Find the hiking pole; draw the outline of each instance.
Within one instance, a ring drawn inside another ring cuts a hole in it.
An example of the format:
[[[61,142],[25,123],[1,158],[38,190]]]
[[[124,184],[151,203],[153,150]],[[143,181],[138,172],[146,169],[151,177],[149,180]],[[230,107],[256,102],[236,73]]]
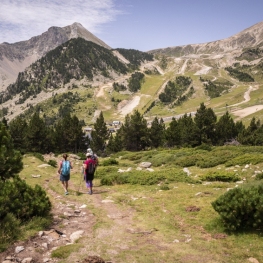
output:
[[[79,192],[82,181],[82,178],[83,174],[81,174],[80,179],[80,183],[78,188],[77,195],[80,195],[80,192]]]

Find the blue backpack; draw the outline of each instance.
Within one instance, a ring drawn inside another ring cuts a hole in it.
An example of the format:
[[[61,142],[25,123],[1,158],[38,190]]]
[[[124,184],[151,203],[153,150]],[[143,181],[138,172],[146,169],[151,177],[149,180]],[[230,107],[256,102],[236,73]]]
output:
[[[63,161],[62,164],[61,174],[65,176],[71,175],[70,174],[70,163],[67,159],[66,161]]]

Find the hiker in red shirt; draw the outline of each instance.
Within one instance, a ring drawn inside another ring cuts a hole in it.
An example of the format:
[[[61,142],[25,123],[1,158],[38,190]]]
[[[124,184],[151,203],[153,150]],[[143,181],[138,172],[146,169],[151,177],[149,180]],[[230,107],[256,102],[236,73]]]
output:
[[[88,194],[92,195],[93,192],[92,191],[94,175],[95,171],[96,163],[92,158],[92,154],[88,152],[86,155],[87,158],[83,165],[84,169],[84,180],[85,178],[87,188],[89,189]]]

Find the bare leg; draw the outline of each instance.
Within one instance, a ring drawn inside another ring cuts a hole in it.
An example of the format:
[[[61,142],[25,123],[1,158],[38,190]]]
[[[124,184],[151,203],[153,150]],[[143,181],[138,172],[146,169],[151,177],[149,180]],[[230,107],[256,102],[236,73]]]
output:
[[[65,193],[69,192],[67,191],[68,187],[68,182],[66,181],[61,181],[63,189],[64,189]]]
[[[65,184],[66,191],[68,192],[68,181],[66,181]]]

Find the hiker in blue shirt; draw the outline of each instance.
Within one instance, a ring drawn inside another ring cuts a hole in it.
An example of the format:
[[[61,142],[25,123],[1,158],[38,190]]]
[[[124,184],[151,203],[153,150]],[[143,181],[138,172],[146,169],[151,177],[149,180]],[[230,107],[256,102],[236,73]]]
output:
[[[58,173],[60,176],[60,180],[62,184],[63,188],[65,192],[65,195],[68,195],[68,182],[70,179],[70,169],[73,169],[73,167],[70,161],[68,160],[67,159],[68,155],[67,154],[63,154],[63,159],[64,160],[60,161],[58,172]]]

